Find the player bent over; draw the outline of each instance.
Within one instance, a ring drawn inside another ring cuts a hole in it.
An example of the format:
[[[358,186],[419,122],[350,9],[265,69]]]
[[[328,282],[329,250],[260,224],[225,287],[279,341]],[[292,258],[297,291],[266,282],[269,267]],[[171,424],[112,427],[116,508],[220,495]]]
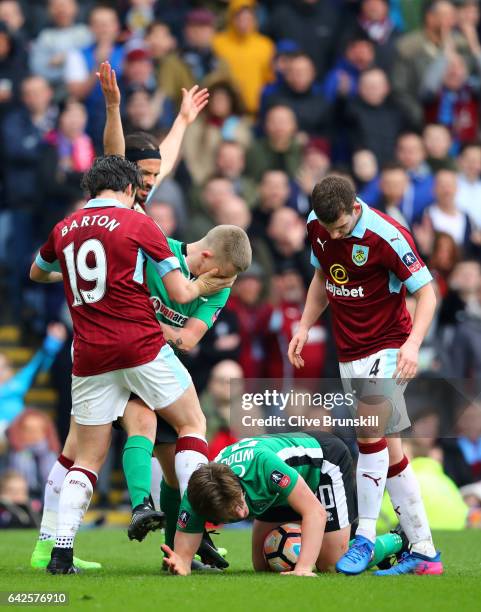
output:
[[[179,482],[185,483],[196,466],[206,461],[205,420],[188,373],[165,342],[152,309],[145,281],[145,264],[148,259],[155,265],[170,295],[182,304],[230,285],[234,279],[214,279],[215,271],[203,275],[191,283],[179,271],[179,263],[170,250],[163,233],[152,220],[132,211],[136,189],[142,185],[141,175],[134,164],[117,155],[98,159],[84,178],[83,184],[93,199],[82,209],[57,224],[32,265],[30,279],[40,282],[63,281],[74,329],[72,392],[72,411],[77,424],[77,450],[74,463],[65,477],[59,497],[56,539],[48,569],[51,573],[77,573],[73,563],[74,538],[90,502],[97,475],[109,447],[112,421],[123,414],[131,392],[137,394],[152,410],[162,409],[164,418],[177,430],[183,445],[182,462],[175,466]]]
[[[373,552],[377,521],[385,486],[388,491],[402,527],[411,544],[411,550],[396,566],[376,574],[389,575],[410,573],[439,574],[443,571],[440,554],[436,552],[417,480],[403,451],[400,436],[385,438],[385,434],[398,433],[410,425],[403,394],[407,381],[416,375],[419,348],[431,324],[436,302],[430,273],[417,252],[411,234],[390,217],[371,208],[357,198],[349,180],[331,175],[315,186],[312,197],[313,210],[308,219],[308,235],[312,250],[311,261],[316,269],[309,290],[299,329],[291,341],[288,354],[291,363],[298,368],[304,366],[301,353],[311,327],[330,303],[335,338],[343,384],[347,390],[361,386],[357,410],[360,416],[377,414],[381,422],[377,430],[358,431],[359,455],[356,473],[359,521],[354,544],[337,564],[337,570],[347,574],[357,574],[368,568]],[[412,323],[405,304],[406,289],[416,298],[416,309]]]
[[[310,434],[295,433],[247,438],[224,448],[214,461],[200,467],[192,474],[186,493],[183,497],[177,527],[174,552],[165,544],[166,562],[174,574],[185,575],[190,574],[190,563],[200,541],[205,521],[220,523],[230,523],[254,517],[252,539],[252,560],[255,571],[268,571],[268,566],[263,555],[263,544],[267,533],[280,524],[300,520],[302,531],[301,553],[292,575],[313,576],[314,565],[320,571],[330,571],[348,547],[351,523],[356,519],[352,460],[346,445],[338,438],[323,431]]]

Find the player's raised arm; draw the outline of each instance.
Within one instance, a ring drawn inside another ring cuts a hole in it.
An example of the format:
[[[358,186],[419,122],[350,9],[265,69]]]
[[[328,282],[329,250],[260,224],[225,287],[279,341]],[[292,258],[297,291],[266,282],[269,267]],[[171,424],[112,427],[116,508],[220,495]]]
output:
[[[182,89],[182,94],[183,98],[180,110],[173,124],[171,129],[159,147],[162,160],[161,169],[156,181],[157,185],[171,172],[175,165],[180,151],[185,132],[188,126],[196,119],[198,115],[208,103],[209,93],[207,89],[203,89],[199,90],[199,86],[195,85],[190,90]]]
[[[295,569],[290,572],[282,572],[286,575],[307,576],[315,576],[312,570],[319,555],[321,549],[326,522],[326,511],[314,494],[307,485],[303,478],[299,476],[296,484],[292,491],[287,498],[289,504],[302,518],[302,540],[301,551]]]
[[[305,305],[298,330],[291,340],[288,350],[288,357],[291,364],[298,369],[304,366],[304,361],[301,355],[302,350],[308,338],[309,329],[315,324],[328,305],[328,300],[325,288],[323,275],[320,269],[316,269],[308,291]]]
[[[121,94],[117,83],[115,70],[113,70],[109,62],[103,62],[100,66],[97,74],[102,90],[106,107],[106,121],[103,138],[104,152],[105,155],[125,155],[125,142],[120,111]]]
[[[416,303],[413,319],[412,329],[406,341],[400,348],[397,359],[397,366],[392,378],[398,378],[400,384],[416,376],[418,365],[418,357],[420,347],[431,325],[434,315],[436,307],[436,297],[434,289],[430,281],[413,293]]]

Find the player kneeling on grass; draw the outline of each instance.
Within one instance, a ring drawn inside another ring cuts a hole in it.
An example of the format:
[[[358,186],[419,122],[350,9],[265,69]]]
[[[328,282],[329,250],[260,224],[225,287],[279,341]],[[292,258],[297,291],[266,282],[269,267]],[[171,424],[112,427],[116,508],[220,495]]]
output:
[[[323,431],[314,434],[290,433],[281,435],[247,438],[222,450],[214,461],[199,467],[192,475],[182,500],[175,539],[174,551],[166,545],[162,547],[167,556],[166,561],[171,572],[180,575],[189,575],[191,562],[200,542],[205,522],[209,521],[215,524],[235,522],[254,517],[252,540],[252,558],[255,571],[265,571],[269,569],[263,554],[263,546],[266,535],[276,526],[291,521],[301,521],[302,545],[296,568],[288,574],[303,576],[314,576],[314,566],[320,571],[330,571],[348,547],[351,525],[356,517],[352,460],[346,445],[338,438]]]

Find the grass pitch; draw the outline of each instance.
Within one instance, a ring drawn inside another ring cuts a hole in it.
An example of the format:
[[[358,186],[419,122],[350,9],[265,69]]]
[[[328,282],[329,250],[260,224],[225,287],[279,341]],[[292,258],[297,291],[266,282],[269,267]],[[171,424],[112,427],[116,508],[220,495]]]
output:
[[[63,591],[69,594],[70,604],[62,607],[72,610],[95,610],[123,612],[177,611],[272,612],[357,611],[468,611],[481,610],[481,531],[435,534],[436,543],[443,555],[445,575],[438,577],[407,576],[396,578],[379,578],[368,575],[353,577],[326,575],[311,579],[252,573],[250,563],[250,532],[246,530],[225,530],[215,540],[228,548],[231,567],[222,575],[196,575],[186,578],[174,577],[160,571],[160,535],[150,533],[144,543],[130,542],[124,529],[82,531],[77,539],[76,554],[84,559],[100,561],[104,567],[101,571],[74,576],[51,576],[29,567],[29,560],[36,536],[34,531],[0,531],[0,591],[19,591],[30,592]]]

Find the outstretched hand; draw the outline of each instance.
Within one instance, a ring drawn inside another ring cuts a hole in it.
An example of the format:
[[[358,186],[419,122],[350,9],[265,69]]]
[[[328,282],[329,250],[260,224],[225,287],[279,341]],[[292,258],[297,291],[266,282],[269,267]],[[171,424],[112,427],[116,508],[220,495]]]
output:
[[[199,90],[199,86],[195,85],[189,91],[182,87],[182,101],[179,114],[186,122],[188,125],[196,119],[198,115],[205,107],[208,103],[209,97],[209,93],[206,88]]]
[[[164,544],[160,546],[162,550],[165,554],[164,561],[168,567],[170,573],[177,575],[186,576],[190,574],[190,568],[187,568],[182,560],[179,555],[172,550],[168,545]]]
[[[120,106],[121,94],[117,83],[115,70],[111,67],[110,62],[106,61],[101,63],[99,68],[99,72],[96,73],[100,83],[106,104],[106,107]]]

